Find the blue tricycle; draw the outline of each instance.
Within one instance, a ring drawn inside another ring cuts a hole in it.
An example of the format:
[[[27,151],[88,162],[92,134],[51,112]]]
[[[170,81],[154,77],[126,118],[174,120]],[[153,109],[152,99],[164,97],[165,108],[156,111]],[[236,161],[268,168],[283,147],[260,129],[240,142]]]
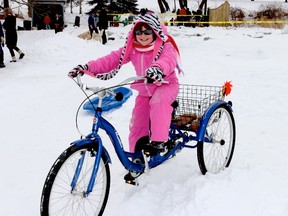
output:
[[[119,101],[123,100],[123,95],[114,92],[114,89],[136,83],[145,82],[145,78],[141,77],[132,77],[123,82],[118,85],[107,88],[92,87],[88,87],[82,83],[80,75],[74,81],[78,84],[87,97],[86,101],[91,101],[91,97],[98,96],[98,104],[94,108],[92,130],[90,134],[75,141],[58,157],[49,172],[44,185],[41,198],[41,216],[93,215],[96,216],[103,214],[108,199],[110,187],[110,172],[109,165],[111,161],[109,154],[98,132],[101,129],[105,131],[110,138],[116,153],[121,163],[128,173],[125,177],[126,183],[138,185],[137,177],[151,169],[156,167],[177,154],[181,150],[185,148],[197,148],[197,153],[198,163],[201,171],[204,175],[208,172],[213,173],[217,173],[229,166],[232,158],[235,144],[236,131],[231,102],[225,102],[224,99],[230,89],[229,83],[222,86],[215,86],[193,85],[181,84],[177,99],[172,105],[174,109],[169,134],[169,139],[165,144],[165,151],[152,155],[148,155],[143,151],[140,150],[132,153],[125,151],[118,133],[114,127],[102,116],[102,105],[106,98],[113,96]],[[136,145],[140,145],[148,141],[150,137],[142,137]],[[94,92],[91,96],[87,96],[87,91]],[[76,117],[78,117],[78,109]]]

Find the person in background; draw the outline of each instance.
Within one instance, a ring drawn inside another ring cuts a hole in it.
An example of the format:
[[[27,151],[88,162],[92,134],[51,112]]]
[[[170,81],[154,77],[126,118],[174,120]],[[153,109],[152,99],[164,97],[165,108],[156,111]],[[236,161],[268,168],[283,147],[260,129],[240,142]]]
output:
[[[191,23],[190,22],[192,17],[192,13],[188,7],[186,10],[186,15],[185,19],[186,23],[184,23],[184,26],[190,27],[191,25]]]
[[[196,10],[198,11],[192,11],[193,15],[195,15],[195,20],[196,22],[200,22],[202,13],[203,12],[199,9]]]
[[[55,16],[54,24],[55,28],[55,34],[59,32],[62,32],[64,28],[64,22],[62,16],[61,17],[60,13],[56,13]]]
[[[106,44],[107,42],[106,30],[108,29],[108,18],[107,13],[105,9],[102,9],[99,14],[99,27],[101,38],[102,44]]]
[[[22,59],[24,56],[25,55],[17,46],[18,37],[16,27],[16,19],[15,14],[14,16],[11,8],[5,8],[4,10],[5,16],[5,20],[3,24],[3,28],[5,29],[5,36],[7,48],[8,48],[12,58],[11,62],[15,62],[17,61],[15,55],[14,50],[18,52],[19,56],[19,59]]]
[[[99,34],[98,27],[97,29],[97,24],[99,21],[99,19],[95,12],[91,12],[88,18],[88,26],[91,37],[92,38],[94,30],[96,34]]]
[[[180,11],[179,9],[179,21],[185,21],[187,13],[186,14],[186,9],[184,7],[181,7]],[[184,25],[184,23],[179,23],[179,25]]]
[[[123,22],[123,26],[127,26],[128,24],[128,18],[125,18]]]
[[[86,64],[77,66],[70,71],[68,75],[73,78],[80,74],[81,75],[85,74],[103,80],[107,80],[113,78],[119,71],[122,65],[131,62],[135,69],[137,76],[143,76],[147,77],[148,83],[145,82],[132,84],[131,87],[138,91],[130,123],[129,146],[131,152],[142,150],[135,144],[144,137],[148,137],[151,139],[143,147],[144,150],[152,154],[164,151],[164,144],[168,139],[169,130],[173,109],[171,105],[176,99],[178,93],[179,87],[178,79],[176,73],[176,67],[180,73],[178,65],[180,55],[178,48],[173,38],[169,35],[165,26],[160,24],[158,17],[155,13],[146,9],[142,9],[141,14],[136,17],[132,27],[128,35],[124,46],[118,50],[112,52],[104,57],[90,61]],[[163,85],[162,81],[167,83]]]
[[[0,68],[1,68],[5,67],[4,60],[4,53],[2,47],[2,46],[4,47],[5,45],[4,34],[1,21],[0,22],[0,43],[1,41],[0,48]]]
[[[46,14],[43,21],[45,26],[45,29],[48,30],[50,29],[51,20],[49,15],[47,14]]]

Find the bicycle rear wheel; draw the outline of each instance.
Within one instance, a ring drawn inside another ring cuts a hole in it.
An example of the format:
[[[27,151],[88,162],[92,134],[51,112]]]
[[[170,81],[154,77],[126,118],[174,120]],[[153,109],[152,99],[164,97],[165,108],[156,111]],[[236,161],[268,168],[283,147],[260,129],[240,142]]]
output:
[[[94,184],[93,191],[86,195],[87,187],[91,177],[93,168],[96,159],[97,152],[95,148],[92,144],[88,144],[79,147],[74,145],[65,150],[58,158],[52,167],[47,177],[43,188],[41,200],[41,215],[44,216],[65,216],[69,215],[73,216],[84,215],[90,215],[97,216],[103,214],[108,198],[110,187],[110,171],[107,159],[106,159],[102,153],[97,175]],[[78,179],[73,190],[72,189],[72,184],[73,178],[78,171]],[[78,164],[81,159],[82,166]]]
[[[205,129],[205,136],[203,141],[197,143],[197,151],[198,163],[201,171],[204,176],[208,172],[216,174],[217,173],[229,166],[233,155],[235,144],[235,134],[236,136],[235,127],[235,121],[233,116],[231,110],[224,105],[220,105],[211,115]]]

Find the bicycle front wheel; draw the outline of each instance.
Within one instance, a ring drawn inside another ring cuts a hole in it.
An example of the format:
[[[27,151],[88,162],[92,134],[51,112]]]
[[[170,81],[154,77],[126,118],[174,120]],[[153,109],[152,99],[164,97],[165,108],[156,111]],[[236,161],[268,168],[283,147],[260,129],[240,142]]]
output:
[[[92,144],[88,144],[79,147],[74,145],[65,150],[58,158],[52,167],[47,177],[43,188],[41,200],[41,216],[68,216],[90,215],[97,216],[103,214],[108,198],[110,187],[110,171],[107,159],[102,154],[97,174],[95,180],[92,192],[87,193],[87,188],[91,177],[94,164],[96,160],[97,151]]]
[[[216,174],[217,173],[229,166],[233,155],[235,144],[235,134],[236,136],[235,127],[235,121],[233,116],[231,110],[224,105],[220,105],[211,115],[206,126],[204,140],[197,143],[197,151],[198,163],[201,171],[204,176],[208,172]]]

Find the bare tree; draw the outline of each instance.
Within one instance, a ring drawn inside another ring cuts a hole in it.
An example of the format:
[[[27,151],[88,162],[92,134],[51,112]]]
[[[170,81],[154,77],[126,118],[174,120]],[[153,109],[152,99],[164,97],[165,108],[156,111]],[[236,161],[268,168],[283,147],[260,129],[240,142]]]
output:
[[[169,5],[166,0],[158,0],[158,3],[160,10],[161,13],[166,13],[164,12],[170,11],[170,9]]]
[[[28,8],[28,13],[29,17],[32,17],[32,5],[35,0],[9,0],[4,0],[4,2],[5,3],[5,2],[6,1],[8,2],[8,6],[9,8],[9,1],[12,2],[16,3],[19,7],[23,6],[27,6]],[[4,3],[4,5],[4,7],[6,7],[5,4]]]
[[[158,3],[160,10],[161,13],[165,13],[166,12],[164,6],[162,2],[162,0],[158,0]]]
[[[82,14],[82,0],[79,0],[79,14]]]
[[[202,14],[205,14],[206,16],[207,12],[207,0],[202,0],[200,4],[198,9],[201,10]],[[203,12],[203,8],[204,6],[204,10]]]
[[[4,0],[4,8],[8,8],[9,6],[9,1],[8,0]]]
[[[187,8],[188,5],[187,0],[179,0],[180,9],[181,8]]]
[[[176,11],[176,0],[174,0],[174,4],[172,12],[173,13],[177,12]]]
[[[163,3],[166,9],[166,11],[170,11],[170,9],[169,5],[166,0],[162,0]]]

